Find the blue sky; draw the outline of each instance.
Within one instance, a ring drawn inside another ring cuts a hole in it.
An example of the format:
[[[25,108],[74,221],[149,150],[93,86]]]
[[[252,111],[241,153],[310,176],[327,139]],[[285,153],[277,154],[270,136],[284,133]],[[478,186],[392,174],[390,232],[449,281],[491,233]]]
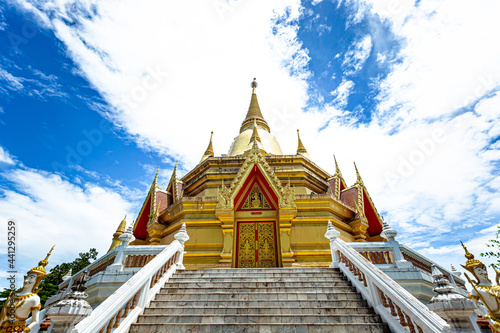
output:
[[[399,233],[399,239],[442,264],[463,262],[459,239],[477,254],[485,250],[484,241],[493,237],[500,214],[499,178],[500,96],[500,48],[497,42],[499,4],[494,0],[477,3],[447,0],[422,1],[392,0],[281,1],[213,0],[190,4],[150,1],[38,1],[16,0],[0,4],[0,219],[16,219],[18,226],[18,270],[28,270],[54,242],[53,263],[73,259],[78,253],[96,246],[102,255],[109,246],[113,232],[125,214],[130,223],[136,216],[157,167],[161,166],[160,185],[166,187],[176,159],[182,176],[199,162],[213,130],[215,155],[226,154],[246,112],[251,92],[249,84],[257,76],[259,102],[264,115],[286,155],[295,153],[297,127],[313,161],[333,174],[333,153],[349,185],[355,181],[353,164],[355,160],[376,206]],[[0,254],[5,257],[5,236],[2,236]]]

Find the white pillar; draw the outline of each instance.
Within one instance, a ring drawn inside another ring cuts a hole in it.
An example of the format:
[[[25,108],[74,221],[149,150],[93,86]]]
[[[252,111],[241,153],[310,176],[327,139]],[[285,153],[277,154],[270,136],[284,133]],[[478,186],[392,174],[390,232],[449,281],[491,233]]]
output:
[[[108,272],[114,272],[123,271],[124,267],[123,264],[124,254],[125,248],[129,246],[129,243],[136,239],[135,238],[132,233],[132,225],[130,225],[127,229],[124,234],[120,235],[119,238],[121,242],[121,244],[117,249],[118,251],[113,264],[107,267],[106,270]]]
[[[335,240],[340,236],[340,232],[334,229],[333,225],[330,220],[328,221],[327,232],[325,233],[325,237],[330,240],[330,247],[332,258],[332,263],[329,268],[338,268],[339,262],[337,251],[335,251]]]
[[[177,263],[178,269],[185,269],[184,265],[183,264],[184,248],[184,244],[190,237],[188,236],[186,226],[184,222],[181,227],[177,233],[174,236],[175,239],[180,242],[181,246],[180,254],[178,258]]]

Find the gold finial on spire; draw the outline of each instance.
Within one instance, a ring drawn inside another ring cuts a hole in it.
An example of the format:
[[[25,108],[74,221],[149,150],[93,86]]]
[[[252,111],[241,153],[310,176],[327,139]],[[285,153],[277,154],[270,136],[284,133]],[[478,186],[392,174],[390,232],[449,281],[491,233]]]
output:
[[[354,163],[356,174],[357,179],[355,185],[359,185],[364,186],[363,180],[362,179],[358,170],[355,161]]]
[[[304,146],[300,138],[299,129],[297,129],[298,141],[297,155],[298,154],[308,154],[307,151]]]
[[[214,156],[213,145],[212,146],[213,130],[211,133],[209,144],[201,160],[200,159],[200,163],[204,161],[206,159]]]
[[[258,86],[258,84],[256,80],[256,79],[255,77],[251,83],[252,91],[253,94],[255,94],[257,86]]]
[[[121,240],[120,242],[119,236],[123,235],[125,231],[126,225],[126,219],[127,215],[125,215],[125,216],[121,222],[113,235],[113,238],[112,243],[110,247],[107,252],[109,252],[115,248],[121,245]]]

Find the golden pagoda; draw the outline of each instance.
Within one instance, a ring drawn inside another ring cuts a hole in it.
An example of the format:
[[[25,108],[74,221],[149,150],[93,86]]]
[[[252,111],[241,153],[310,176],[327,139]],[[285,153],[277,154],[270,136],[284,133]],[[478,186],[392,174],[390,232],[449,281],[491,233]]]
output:
[[[179,180],[177,173],[177,163],[166,189],[161,189],[157,184],[157,173],[134,225],[135,245],[171,244],[177,231],[185,222],[190,238],[185,245],[184,264],[186,268],[233,267],[246,267],[327,266],[332,262],[329,244],[323,236],[328,222],[331,221],[343,240],[350,242],[386,241],[379,235],[382,231],[382,221],[356,168],[357,181],[348,188],[335,159],[335,173],[331,175],[313,162],[299,136],[297,154],[284,155],[261,111],[256,94],[257,83],[254,78],[249,109],[227,155],[214,156],[212,141],[213,132],[208,146],[198,165]]]

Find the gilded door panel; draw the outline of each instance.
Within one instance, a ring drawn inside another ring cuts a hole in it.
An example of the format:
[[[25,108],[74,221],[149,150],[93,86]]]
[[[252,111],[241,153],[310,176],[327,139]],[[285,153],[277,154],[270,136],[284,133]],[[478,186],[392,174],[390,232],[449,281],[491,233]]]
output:
[[[277,267],[275,229],[275,222],[238,222],[238,252],[237,263],[239,268],[272,267]]]
[[[255,223],[251,222],[239,222],[238,225],[238,267],[243,268],[252,268],[256,267],[256,261],[255,240],[256,236],[255,231]]]
[[[257,225],[257,231],[258,257],[258,263],[257,267],[276,267],[276,256],[274,222],[258,222]]]

